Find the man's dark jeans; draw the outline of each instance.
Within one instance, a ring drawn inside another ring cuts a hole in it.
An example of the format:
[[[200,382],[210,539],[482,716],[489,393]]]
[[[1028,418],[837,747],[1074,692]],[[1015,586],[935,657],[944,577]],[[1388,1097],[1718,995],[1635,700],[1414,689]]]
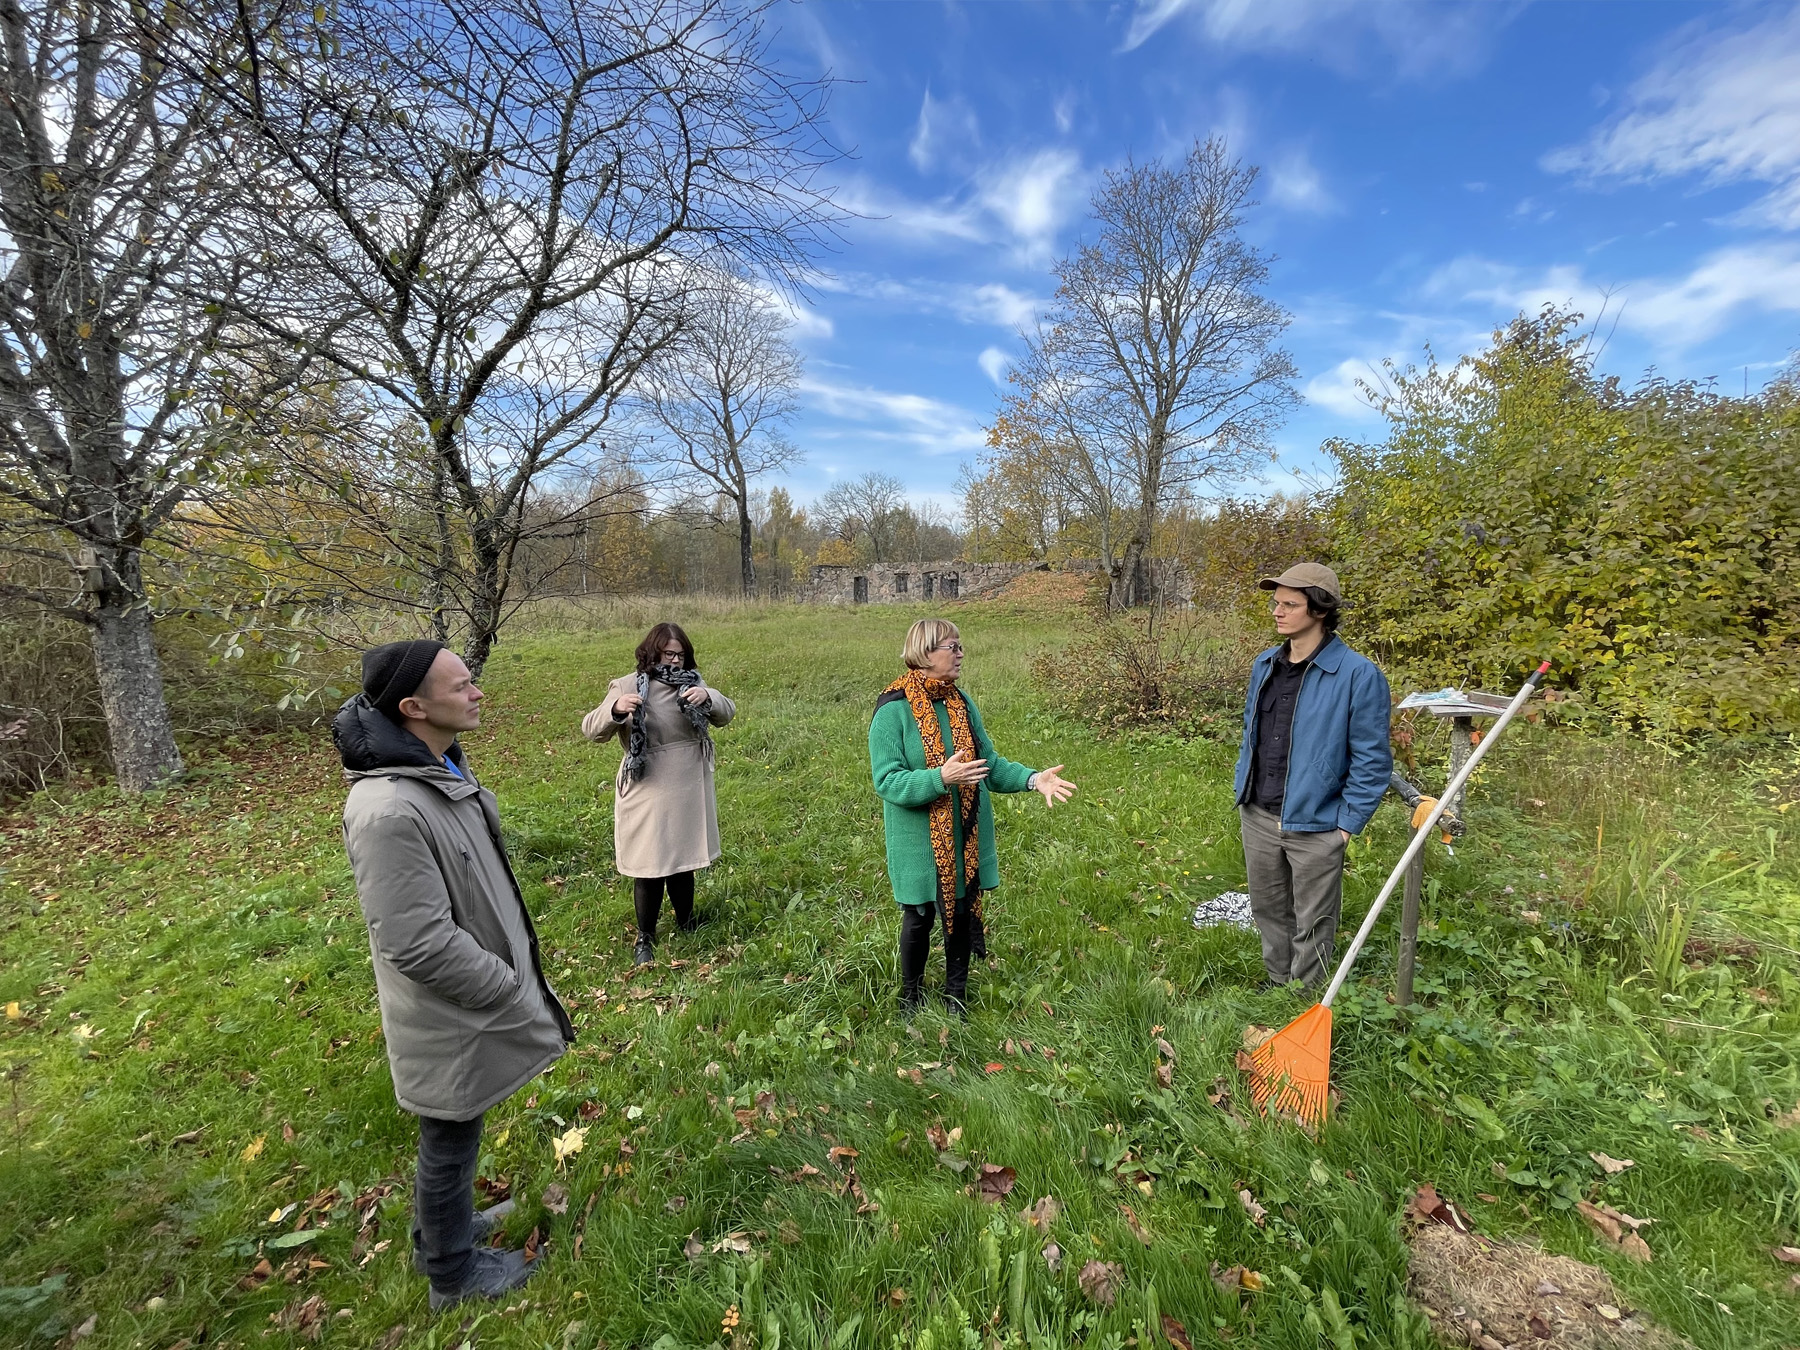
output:
[[[449,1121],[421,1116],[418,1164],[414,1201],[413,1244],[423,1256],[425,1269],[433,1287],[446,1292],[459,1288],[473,1258],[474,1187],[483,1119],[482,1115],[466,1121]]]

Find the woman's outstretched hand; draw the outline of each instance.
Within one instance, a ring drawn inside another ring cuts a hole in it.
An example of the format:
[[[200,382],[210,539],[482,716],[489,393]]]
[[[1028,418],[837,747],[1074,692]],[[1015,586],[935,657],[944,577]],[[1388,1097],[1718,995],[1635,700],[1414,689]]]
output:
[[[1068,799],[1076,790],[1076,785],[1059,776],[1061,770],[1064,766],[1059,764],[1051,768],[1038,771],[1031,786],[1042,795],[1048,806],[1053,806]]]
[[[958,750],[939,767],[942,779],[947,786],[982,782],[988,775],[989,769],[985,760],[971,758],[969,752]]]

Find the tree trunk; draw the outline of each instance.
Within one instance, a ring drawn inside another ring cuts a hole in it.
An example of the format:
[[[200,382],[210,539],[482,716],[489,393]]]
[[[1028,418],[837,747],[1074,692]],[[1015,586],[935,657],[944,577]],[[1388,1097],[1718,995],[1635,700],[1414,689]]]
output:
[[[429,572],[428,600],[432,638],[445,644],[449,641],[448,605],[449,580],[455,563],[454,550],[449,523],[449,509],[446,500],[446,474],[442,455],[434,455],[432,463],[432,505],[437,553],[436,559]]]
[[[737,498],[741,578],[741,591],[744,598],[753,598],[756,590],[756,579],[753,552],[753,530],[748,508],[747,495],[741,493]]]
[[[463,658],[473,677],[479,677],[497,642],[504,597],[501,592],[501,562],[498,544],[487,529],[477,528],[472,542],[476,565],[472,580],[469,610],[470,620]]]
[[[118,787],[128,793],[141,793],[164,785],[183,771],[183,760],[176,745],[153,634],[152,618],[147,608],[109,597],[90,620],[90,639]]]

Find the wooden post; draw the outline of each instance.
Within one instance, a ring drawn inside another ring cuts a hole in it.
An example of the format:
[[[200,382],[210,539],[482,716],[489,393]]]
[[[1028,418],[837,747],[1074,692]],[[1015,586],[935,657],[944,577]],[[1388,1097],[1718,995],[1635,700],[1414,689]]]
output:
[[[1472,717],[1458,716],[1453,719],[1453,726],[1451,737],[1449,774],[1453,778],[1467,761],[1473,751],[1475,726]],[[1462,815],[1463,799],[1466,793],[1466,785],[1447,805],[1447,810],[1458,817]]]
[[[1420,918],[1423,863],[1423,849],[1410,863],[1404,877],[1403,903],[1398,954],[1396,1004],[1404,1009],[1412,1003],[1418,929]]]

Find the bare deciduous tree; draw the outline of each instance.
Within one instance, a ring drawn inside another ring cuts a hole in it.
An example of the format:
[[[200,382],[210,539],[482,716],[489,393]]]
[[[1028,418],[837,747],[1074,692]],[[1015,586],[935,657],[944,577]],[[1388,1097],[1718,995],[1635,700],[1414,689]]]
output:
[[[1123,547],[1115,553],[1108,538],[1113,605],[1141,604],[1153,597],[1145,556],[1164,505],[1208,482],[1239,473],[1269,449],[1269,435],[1296,400],[1294,364],[1276,344],[1289,316],[1265,295],[1268,261],[1238,236],[1257,171],[1231,158],[1222,139],[1197,144],[1179,165],[1132,164],[1109,174],[1091,203],[1099,234],[1056,265],[1059,288],[1044,323],[1029,341],[1023,385],[1069,467],[1068,480],[1099,529],[1110,533],[1115,515],[1124,521]]]
[[[772,60],[761,9],[708,0],[441,0],[399,7],[381,0],[235,5],[223,0],[185,0],[194,25],[209,14],[236,37],[223,51],[192,43],[185,58],[245,126],[244,247],[279,250],[287,266],[282,302],[243,312],[242,319],[367,389],[417,429],[448,510],[467,539],[465,659],[478,672],[498,636],[531,497],[592,469],[603,430],[637,372],[681,332],[695,270],[730,263],[777,275],[796,267],[809,237],[832,217],[811,178],[829,154],[817,131],[823,87],[783,77]],[[446,547],[442,566],[465,565]]]
[[[682,470],[732,503],[739,546],[741,594],[749,598],[756,590],[751,501],[755,481],[800,459],[799,451],[781,433],[794,411],[803,362],[787,335],[792,323],[770,298],[743,278],[723,273],[690,293],[690,317],[683,332],[642,380],[644,406],[673,444]]]
[[[156,604],[145,583],[146,552],[215,462],[222,409],[208,394],[213,368],[225,360],[225,314],[207,301],[228,290],[251,291],[249,268],[215,251],[217,221],[229,191],[209,142],[220,126],[218,102],[170,66],[163,43],[136,25],[136,8],[122,0],[51,4],[0,0],[0,468],[0,526],[7,552],[36,560],[31,576],[40,581],[47,561],[69,584],[49,587],[0,579],[0,597],[37,601],[84,625],[89,636],[118,784],[132,793],[156,786],[181,770],[152,630]]]
[[[819,499],[814,514],[824,528],[852,540],[859,534],[867,535],[875,562],[892,560],[906,502],[905,484],[891,475],[869,471],[858,478],[837,483]]]

